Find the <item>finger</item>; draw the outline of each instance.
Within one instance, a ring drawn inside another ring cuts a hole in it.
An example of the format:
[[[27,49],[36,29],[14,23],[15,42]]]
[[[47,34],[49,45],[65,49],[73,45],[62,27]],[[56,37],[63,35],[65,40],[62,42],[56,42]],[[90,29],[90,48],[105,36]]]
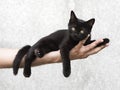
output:
[[[97,47],[92,50],[87,52],[86,54],[87,56],[92,55],[97,53],[109,45],[107,44],[105,45],[103,45],[99,47]]]
[[[95,48],[98,44],[103,42],[103,39],[98,39],[100,40],[97,40],[90,44],[85,46],[85,51],[88,51]]]
[[[78,43],[75,47],[76,49],[80,49],[89,37],[91,35],[89,34],[86,38]]]

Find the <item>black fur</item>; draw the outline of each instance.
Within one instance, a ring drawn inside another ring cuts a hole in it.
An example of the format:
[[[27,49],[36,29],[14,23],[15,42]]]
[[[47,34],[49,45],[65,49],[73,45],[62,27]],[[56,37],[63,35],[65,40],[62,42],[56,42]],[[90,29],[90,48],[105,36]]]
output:
[[[28,51],[31,47],[32,46],[27,45],[25,46],[19,50],[15,58],[13,64],[13,68],[14,74],[15,76],[18,72],[19,67],[22,59],[24,56]]]
[[[63,30],[59,30],[41,39],[31,47],[30,46],[26,46],[21,49],[17,54],[14,61],[13,66],[13,70],[15,75],[17,74],[19,66],[23,56],[26,54],[25,61],[24,71],[24,75],[25,77],[29,77],[31,74],[31,65],[33,61],[34,61],[36,57],[42,57],[47,53],[52,52],[50,51],[55,51],[60,49],[60,53],[62,58],[63,68],[63,73],[65,77],[67,77],[69,76],[71,72],[71,68],[69,54],[70,50],[82,40],[86,38],[91,32],[92,27],[95,21],[95,19],[91,19],[87,21],[85,21],[78,19],[73,11],[71,11],[71,14],[70,19],[68,25],[68,29]],[[87,45],[95,41],[96,40],[92,40],[91,42],[91,35],[87,40],[84,45]],[[104,41],[97,46],[98,47],[102,45],[104,45],[109,42],[109,39],[105,38]]]

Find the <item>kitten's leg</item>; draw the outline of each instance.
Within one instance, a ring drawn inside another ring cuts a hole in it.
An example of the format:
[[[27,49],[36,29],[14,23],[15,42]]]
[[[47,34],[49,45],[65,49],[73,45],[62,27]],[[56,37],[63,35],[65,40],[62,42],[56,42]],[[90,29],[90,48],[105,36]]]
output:
[[[109,43],[109,39],[108,38],[104,38],[103,40],[104,41],[100,43],[95,47],[98,47],[106,44]],[[89,41],[84,44],[85,45],[87,45],[92,43],[97,40],[91,40],[93,41]]]
[[[32,46],[27,45],[25,46],[19,50],[14,60],[13,65],[13,72],[15,76],[18,72],[19,67],[23,57],[24,57],[24,56],[28,51],[31,47]]]
[[[71,71],[70,61],[69,54],[69,49],[68,51],[67,47],[63,48],[61,48],[60,51],[62,59],[63,67],[63,73],[65,77],[68,77],[70,75]]]
[[[30,77],[31,73],[31,65],[34,60],[35,60],[36,56],[35,56],[33,51],[31,49],[27,54],[25,58],[24,73],[25,78],[26,77]]]
[[[84,46],[85,46],[94,42],[95,41],[97,40],[93,40],[91,41],[85,42]]]
[[[95,47],[98,47],[106,44],[109,43],[110,40],[108,38],[104,38],[102,43],[99,44]]]

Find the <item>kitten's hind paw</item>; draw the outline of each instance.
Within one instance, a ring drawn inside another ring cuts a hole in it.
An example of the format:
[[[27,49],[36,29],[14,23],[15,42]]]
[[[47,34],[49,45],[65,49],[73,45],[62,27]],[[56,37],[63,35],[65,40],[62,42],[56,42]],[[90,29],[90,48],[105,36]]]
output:
[[[24,76],[28,78],[29,78],[31,74],[25,74],[24,72]]]
[[[95,47],[98,47],[106,44],[110,42],[111,41],[107,38],[104,38],[102,43],[99,44]]]
[[[31,76],[31,71],[27,70],[24,70],[24,73],[23,73],[26,78],[27,76],[27,78]]]
[[[41,53],[39,49],[35,49],[35,51],[34,52],[37,57],[42,58],[44,55],[42,52]]]

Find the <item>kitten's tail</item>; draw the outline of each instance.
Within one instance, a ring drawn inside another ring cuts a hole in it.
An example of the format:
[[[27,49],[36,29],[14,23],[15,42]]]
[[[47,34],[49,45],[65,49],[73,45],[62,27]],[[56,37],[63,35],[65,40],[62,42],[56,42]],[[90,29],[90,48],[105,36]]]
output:
[[[31,47],[30,45],[27,45],[25,46],[19,50],[13,62],[13,74],[16,75],[17,75],[19,67],[23,57],[24,57],[24,56],[28,51]]]

